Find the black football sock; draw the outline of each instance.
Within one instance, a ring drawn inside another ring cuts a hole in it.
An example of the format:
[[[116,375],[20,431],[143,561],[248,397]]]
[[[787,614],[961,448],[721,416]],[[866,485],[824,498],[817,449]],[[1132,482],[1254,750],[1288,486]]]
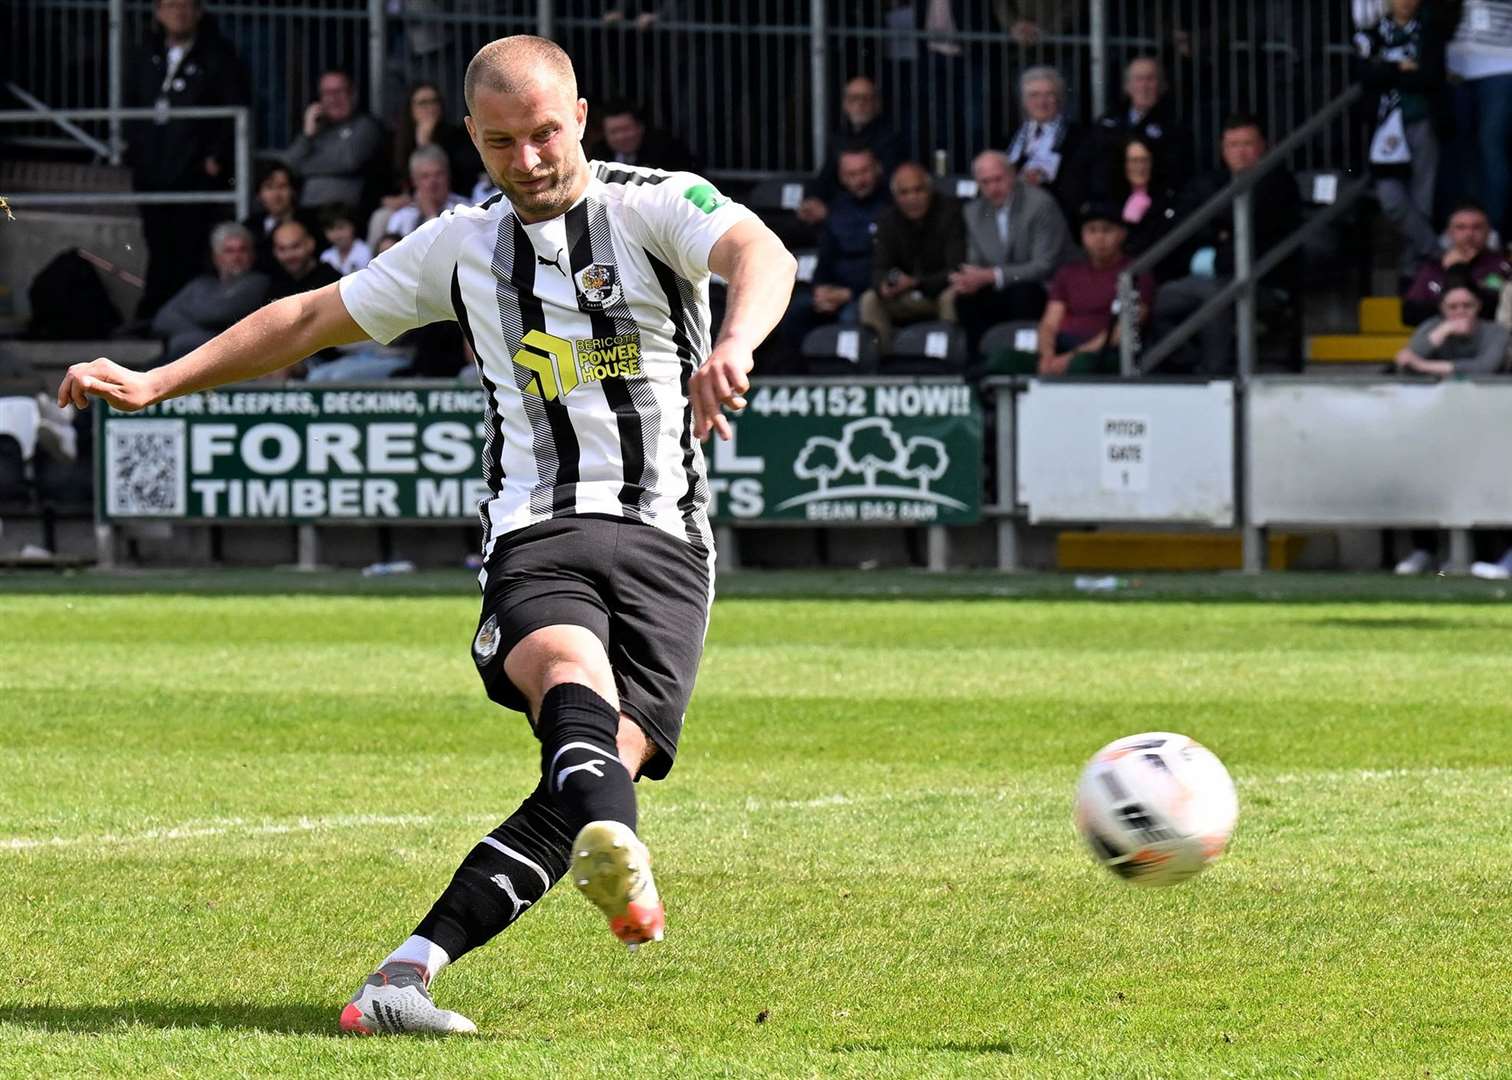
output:
[[[568,683],[555,686],[544,695],[535,729],[541,742],[543,784],[572,835],[589,821],[610,820],[624,823],[634,830],[637,824],[636,800],[633,779],[620,761],[617,748],[618,712],[607,700],[585,685]]]

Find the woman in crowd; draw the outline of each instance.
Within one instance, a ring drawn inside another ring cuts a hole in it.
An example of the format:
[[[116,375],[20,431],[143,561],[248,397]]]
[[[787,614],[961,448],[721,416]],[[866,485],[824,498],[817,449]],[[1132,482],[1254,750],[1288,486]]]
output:
[[[1125,254],[1136,259],[1160,241],[1170,229],[1175,219],[1176,192],[1170,178],[1165,175],[1164,156],[1156,154],[1154,148],[1142,136],[1135,134],[1126,138],[1114,162],[1113,173],[1106,183],[1112,202],[1121,209],[1121,215],[1127,234],[1123,247]],[[1181,274],[1180,257],[1172,257],[1155,268],[1155,276],[1160,282]]]
[[[451,187],[458,195],[467,196],[472,192],[482,170],[481,160],[463,125],[447,121],[444,100],[438,86],[422,81],[410,89],[406,108],[399,121],[394,148],[394,175],[403,178],[409,175],[411,155],[419,147],[433,145],[440,147],[447,155],[450,168]]]
[[[318,217],[300,208],[298,183],[291,168],[282,162],[274,162],[263,166],[259,173],[253,212],[241,222],[254,239],[254,270],[270,275],[279,267],[273,252],[272,234],[277,227],[291,220],[297,220],[306,225],[322,249],[325,245],[318,239],[324,235]]]

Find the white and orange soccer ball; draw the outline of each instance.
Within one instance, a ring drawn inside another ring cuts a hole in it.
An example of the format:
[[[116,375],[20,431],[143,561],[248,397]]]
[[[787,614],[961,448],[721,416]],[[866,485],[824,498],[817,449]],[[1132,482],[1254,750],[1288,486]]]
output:
[[[1174,885],[1199,874],[1223,853],[1235,827],[1238,809],[1235,787],[1224,765],[1210,750],[1186,736],[1165,732],[1152,732],[1120,738],[1097,751],[1082,772],[1076,793],[1075,822],[1097,861],[1124,880],[1141,885]]]

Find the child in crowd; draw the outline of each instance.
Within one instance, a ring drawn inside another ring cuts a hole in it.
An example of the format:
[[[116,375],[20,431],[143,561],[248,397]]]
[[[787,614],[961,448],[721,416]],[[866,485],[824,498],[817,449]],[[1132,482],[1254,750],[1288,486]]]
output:
[[[334,268],[343,276],[365,267],[373,257],[373,253],[366,241],[358,238],[356,232],[356,215],[350,206],[337,204],[326,208],[321,215],[321,223],[326,238],[330,246],[321,255],[321,260]]]

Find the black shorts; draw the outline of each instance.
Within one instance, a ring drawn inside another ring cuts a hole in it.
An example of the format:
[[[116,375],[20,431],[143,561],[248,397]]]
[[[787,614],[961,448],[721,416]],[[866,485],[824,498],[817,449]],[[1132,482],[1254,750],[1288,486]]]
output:
[[[712,574],[707,554],[654,526],[605,516],[583,515],[543,521],[516,531],[498,540],[484,567],[482,607],[472,653],[490,699],[508,708],[528,713],[526,698],[503,671],[506,655],[527,635],[546,626],[565,624],[586,627],[604,644],[616,680],[621,710],[643,728],[659,752],[644,766],[643,776],[661,780],[671,768],[702,653],[712,591]]]

